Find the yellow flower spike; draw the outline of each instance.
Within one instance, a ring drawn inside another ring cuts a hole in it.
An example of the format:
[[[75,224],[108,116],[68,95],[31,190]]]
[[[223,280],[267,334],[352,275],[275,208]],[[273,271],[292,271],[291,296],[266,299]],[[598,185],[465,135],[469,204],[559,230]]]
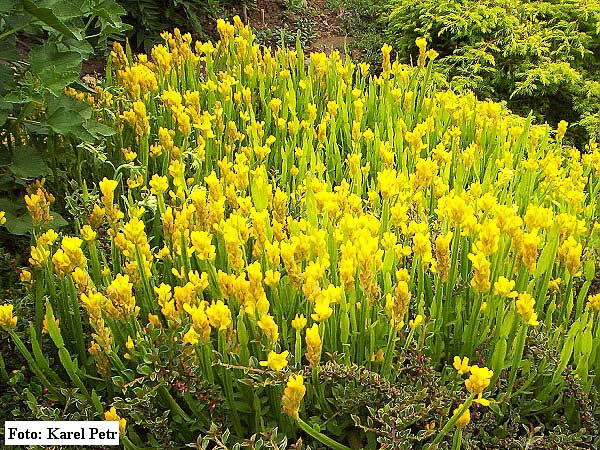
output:
[[[306,325],[307,324],[307,320],[305,316],[301,314],[296,314],[296,317],[293,319],[291,324],[293,328],[297,331],[301,331]]]
[[[283,370],[288,364],[288,359],[289,351],[286,350],[280,354],[273,351],[270,351],[267,357],[267,361],[260,361],[260,366],[267,367],[272,370],[279,371]]]
[[[600,312],[600,293],[597,293],[597,294],[589,296],[587,306],[593,311],[597,313]]]
[[[110,301],[107,304],[107,310],[109,314],[113,316],[118,320],[124,320],[129,317],[137,315],[139,311],[139,307],[136,304],[136,300],[133,294],[133,284],[129,282],[129,276],[125,275],[117,274],[116,277],[109,285],[106,289],[107,296]]]
[[[115,407],[111,407],[110,410],[109,410],[104,413],[104,417],[106,421],[117,421],[119,422],[120,434],[123,435],[125,434],[126,424],[126,419],[121,418],[117,413]]]
[[[319,362],[321,357],[322,347],[322,341],[319,333],[319,329],[317,324],[312,324],[314,325],[306,330],[306,339],[307,349],[306,356],[311,366],[313,367],[317,366]]]
[[[270,108],[274,116],[277,116],[281,107],[282,103],[281,99],[275,98],[274,98],[270,100],[269,105]]]
[[[466,389],[471,393],[480,395],[489,385],[493,375],[493,371],[492,371],[486,367],[480,367],[476,365],[470,367],[470,376],[465,382]]]
[[[169,186],[167,178],[168,177],[160,176],[155,173],[149,183],[151,188],[151,192],[155,195],[159,196],[163,194],[168,190]]]
[[[421,316],[420,314],[416,316],[414,320],[413,319],[409,320],[409,324],[410,328],[414,330],[415,329],[420,325],[422,324],[424,319],[422,315]]]
[[[135,245],[142,246],[147,243],[147,238],[145,232],[145,226],[143,221],[136,217],[134,217],[123,227],[125,237],[128,241]]]
[[[5,224],[7,222],[6,215],[5,211],[0,210],[0,226]]]
[[[518,296],[518,293],[513,290],[516,284],[514,280],[510,280],[503,276],[500,276],[494,284],[494,294],[502,297],[509,298],[514,298]]]
[[[100,225],[103,219],[106,214],[106,209],[101,207],[98,205],[94,205],[94,207],[91,214],[90,215],[88,220],[91,226],[96,227]]]
[[[455,423],[456,428],[457,427],[462,428],[469,424],[471,418],[470,414],[470,410],[471,409],[467,408],[458,419]],[[462,402],[455,410],[454,408],[453,414],[457,414],[460,409],[463,405]]]
[[[569,123],[564,120],[562,120],[558,123],[556,135],[556,140],[560,142],[561,141],[562,141],[566,132]]]
[[[419,54],[417,66],[422,68],[424,66],[426,57],[427,55],[427,49],[426,51],[427,42],[425,38],[423,37],[418,37],[415,42],[417,46],[419,49]]]
[[[183,343],[186,344],[196,345],[199,341],[200,335],[195,330],[193,326],[186,332],[186,333],[183,338]]]
[[[462,375],[470,372],[471,367],[469,365],[469,358],[467,357],[463,357],[462,360],[459,356],[455,356],[454,359],[453,366],[457,371],[459,375]]]
[[[571,235],[558,247],[558,257],[565,265],[568,271],[571,276],[578,276],[581,264],[581,258],[583,250],[582,244],[577,242]]]
[[[554,278],[548,281],[548,289],[552,294],[556,294],[560,292],[560,287],[562,283],[562,279],[560,278]]]
[[[332,314],[334,310],[330,307],[330,303],[328,298],[322,295],[319,295],[316,300],[314,308],[314,313],[310,315],[312,319],[318,322],[322,322],[328,319]]]
[[[20,281],[24,283],[28,283],[31,282],[32,276],[31,272],[28,270],[22,269],[19,275]]]
[[[161,323],[159,316],[154,314],[148,313],[148,322],[155,328],[160,328],[162,324]]]
[[[212,235],[206,232],[202,231],[193,231],[191,234],[191,240],[193,247],[195,253],[197,258],[202,261],[213,261],[216,255],[216,247],[212,243]]]
[[[45,246],[50,246],[55,242],[58,237],[58,235],[55,230],[51,229],[50,229],[38,237],[37,242],[38,245]]]
[[[303,398],[306,392],[306,388],[304,385],[304,380],[302,375],[290,375],[282,398],[282,406],[283,412],[294,419],[298,419],[298,412]]]
[[[272,269],[268,269],[265,273],[265,276],[264,281],[266,285],[272,288],[276,286],[279,283],[281,276],[280,272],[271,270]]]
[[[224,304],[221,300],[216,301],[206,308],[206,314],[209,320],[212,327],[217,329],[221,331],[225,330],[231,326],[232,322],[231,312],[228,306]]]
[[[83,239],[87,242],[93,241],[96,238],[97,234],[92,228],[90,225],[84,225],[81,230],[80,234]]]
[[[364,138],[366,143],[369,143],[373,141],[375,136],[373,132],[370,128],[367,128],[363,133],[363,138]]]
[[[470,284],[477,292],[483,293],[489,290],[490,286],[491,264],[485,255],[481,253],[469,253],[468,258],[472,263],[474,271],[474,274]]]
[[[264,313],[257,322],[258,327],[266,334],[268,338],[270,343],[273,344],[277,341],[279,337],[278,326],[274,319],[271,315]]]
[[[110,180],[105,177],[103,179],[99,184],[100,190],[103,196],[103,202],[107,207],[113,204],[114,198],[114,192],[117,186],[118,186],[118,182],[114,180]]]
[[[519,293],[517,299],[515,303],[517,311],[525,323],[532,326],[536,326],[540,324],[537,319],[537,314],[534,309],[535,305],[535,299],[528,293]]]
[[[70,260],[67,256],[62,249],[58,249],[52,257],[52,261],[54,265],[54,268],[57,274],[60,278],[64,278],[67,274],[71,272],[72,268],[72,264]],[[33,256],[33,249],[32,254]]]
[[[8,329],[15,329],[17,321],[17,317],[13,315],[13,304],[5,304],[0,306],[0,328]]]

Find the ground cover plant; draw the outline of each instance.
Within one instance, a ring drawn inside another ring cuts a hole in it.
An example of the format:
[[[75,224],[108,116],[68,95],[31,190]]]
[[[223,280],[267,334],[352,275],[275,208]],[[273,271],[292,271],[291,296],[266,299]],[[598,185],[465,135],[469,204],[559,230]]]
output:
[[[72,233],[52,229],[51,195],[41,181],[32,185],[25,199],[34,227],[29,267],[20,273],[29,295],[31,321],[15,315],[13,304],[0,305],[0,328],[32,371],[30,387],[14,394],[38,417],[120,420],[124,448],[302,448],[476,448],[597,446],[600,293],[596,283],[600,151],[592,140],[582,152],[562,142],[568,125],[563,120],[556,129],[510,113],[500,104],[440,88],[434,66],[438,55],[421,37],[414,43],[419,52],[413,67],[392,60],[392,47],[383,45],[381,70],[334,53],[304,55],[301,46],[273,50],[256,45],[251,29],[237,18],[232,22],[218,21],[219,42],[198,42],[177,30],[163,33],[164,43],[139,56],[115,43],[104,80],[87,92],[67,88],[69,98],[91,105],[93,120],[117,130],[101,142],[107,163],[88,175],[81,187]],[[8,386],[20,386],[22,375],[8,373],[5,352],[0,353],[1,375]]]

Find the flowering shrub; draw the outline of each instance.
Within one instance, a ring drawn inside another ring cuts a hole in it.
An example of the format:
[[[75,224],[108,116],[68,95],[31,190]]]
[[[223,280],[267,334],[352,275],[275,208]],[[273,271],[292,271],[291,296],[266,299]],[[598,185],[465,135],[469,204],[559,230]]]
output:
[[[588,295],[594,276],[598,243],[597,202],[600,179],[600,152],[593,141],[585,154],[562,144],[566,122],[555,130],[508,113],[501,105],[435,89],[431,62],[438,54],[418,38],[419,56],[415,68],[391,60],[391,46],[383,46],[383,73],[373,77],[368,66],[337,55],[311,54],[306,65],[302,50],[259,48],[249,28],[236,19],[233,25],[219,20],[220,42],[196,42],[176,30],[148,55],[130,56],[116,43],[106,84],[95,89],[94,110],[99,123],[115,123],[119,132],[106,140],[106,151],[116,170],[83,195],[90,212],[72,237],[41,229],[48,218],[47,194],[42,186],[26,200],[37,230],[25,279],[30,284],[35,307],[30,349],[17,334],[11,305],[1,306],[0,321],[56,403],[75,399],[88,406],[90,417],[121,421],[125,447],[161,446],[162,421],[170,414],[169,439],[184,444],[207,432],[219,416],[237,440],[275,426],[292,438],[298,429],[330,448],[343,449],[351,422],[340,420],[335,440],[316,425],[334,411],[318,375],[326,360],[367,369],[389,384],[403,377],[404,354],[408,349],[429,359],[447,384],[464,382],[458,398],[440,405],[442,417],[436,428],[423,418],[407,425],[428,430],[421,438],[434,448],[455,428],[455,445],[471,419],[471,409],[489,407],[499,424],[507,411],[526,400],[521,415],[551,414],[567,407],[565,371],[575,373],[584,394],[595,390],[600,363],[597,295]],[[525,356],[528,339],[543,329],[561,356],[555,371],[551,358],[543,357],[536,371]],[[58,350],[59,369],[40,348],[46,332]],[[156,433],[142,434],[147,420],[140,411],[157,414]]]

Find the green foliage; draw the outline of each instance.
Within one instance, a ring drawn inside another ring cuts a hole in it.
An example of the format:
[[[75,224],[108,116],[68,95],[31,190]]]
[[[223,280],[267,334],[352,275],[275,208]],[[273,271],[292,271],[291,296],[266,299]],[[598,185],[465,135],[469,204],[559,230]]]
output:
[[[130,36],[131,42],[135,47],[142,48],[147,51],[160,39],[160,33],[165,30],[178,27],[184,32],[191,32],[198,38],[206,38],[208,33],[207,26],[211,19],[217,17],[222,10],[222,0],[204,0],[200,1],[188,0],[120,0],[119,2],[127,13],[126,21],[132,26]]]
[[[361,61],[368,63],[375,70],[381,67],[382,59],[381,55],[382,37],[384,34],[384,28],[382,22],[379,18],[384,4],[384,0],[350,0],[346,1],[338,0],[328,0],[326,3],[327,7],[333,10],[340,15],[345,31],[351,38],[349,45],[351,49],[359,52]]]
[[[597,56],[599,47],[600,5],[596,2],[565,0],[536,1],[532,0],[507,1],[503,0],[455,0],[441,3],[433,0],[418,2],[407,0],[392,0],[385,8],[388,14],[385,39],[391,42],[399,55],[411,55],[416,37],[424,36],[440,54],[442,67],[449,74],[455,87],[472,90],[481,96],[506,100],[513,110],[526,114],[532,109],[538,118],[555,124],[562,119],[579,123],[593,139],[600,136],[598,122],[598,69]],[[581,142],[583,129],[576,138]]]
[[[97,138],[111,133],[112,129],[93,120],[90,106],[65,96],[63,92],[66,87],[79,82],[83,62],[93,57],[102,57],[102,49],[106,48],[109,40],[119,36],[128,28],[120,19],[125,11],[113,0],[88,0],[76,3],[57,0],[34,2],[27,0],[1,0],[0,5],[0,207],[10,219],[6,227],[12,234],[25,234],[31,230],[31,220],[26,214],[22,198],[24,187],[33,180],[44,177],[48,178],[59,199],[67,189],[67,183],[74,178],[80,181],[84,157],[77,147],[83,142],[94,142]],[[54,212],[55,225],[61,226],[67,223]]]

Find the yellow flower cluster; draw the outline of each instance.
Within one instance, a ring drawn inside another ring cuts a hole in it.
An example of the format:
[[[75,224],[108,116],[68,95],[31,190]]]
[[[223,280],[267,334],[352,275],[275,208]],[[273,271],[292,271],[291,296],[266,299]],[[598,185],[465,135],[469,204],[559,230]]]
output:
[[[445,358],[441,349],[463,347],[469,356],[490,337],[504,344],[505,317],[521,316],[521,328],[554,318],[570,326],[573,319],[557,306],[580,287],[576,277],[590,277],[589,258],[598,242],[594,216],[600,180],[600,152],[595,144],[585,156],[562,144],[562,124],[554,140],[548,127],[511,114],[499,104],[435,88],[424,67],[438,55],[418,38],[419,57],[415,68],[391,60],[392,47],[382,47],[383,71],[380,76],[340,55],[315,53],[306,59],[300,50],[260,48],[248,27],[235,18],[233,24],[218,21],[219,42],[194,42],[189,34],[163,33],[164,42],[145,55],[130,57],[116,44],[111,55],[119,90],[109,105],[95,101],[97,120],[116,120],[120,132],[106,142],[118,173],[97,183],[99,198],[77,235],[58,238],[55,232],[38,233],[30,257],[32,279],[44,278],[46,287],[60,279],[60,289],[76,288],[94,330],[90,350],[104,375],[114,370],[106,356],[114,349],[134,360],[140,336],[149,328],[212,374],[211,356],[283,372],[307,364],[316,370],[329,353],[343,355],[347,362],[379,365],[382,373],[391,374],[397,340],[431,350],[437,364]],[[479,402],[494,373],[457,356],[453,364]],[[302,376],[291,375],[282,398],[284,412],[295,418],[306,391]],[[47,222],[50,198],[40,187],[25,200],[35,222]],[[576,320],[595,320],[582,312],[583,302],[576,307]],[[588,297],[589,310],[600,311],[598,296]],[[458,422],[461,427],[471,420],[467,409]],[[504,359],[491,367],[506,367]]]
[[[13,316],[13,304],[6,304],[4,305],[0,305],[0,327],[7,329],[12,329],[16,327],[17,317]]]

